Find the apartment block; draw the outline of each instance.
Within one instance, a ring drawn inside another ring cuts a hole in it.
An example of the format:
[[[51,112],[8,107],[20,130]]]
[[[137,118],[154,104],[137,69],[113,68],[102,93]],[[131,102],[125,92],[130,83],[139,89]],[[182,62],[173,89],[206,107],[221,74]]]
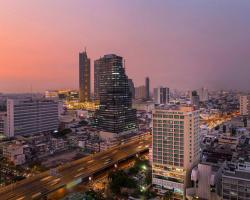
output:
[[[173,107],[160,108],[156,108],[153,112],[153,170],[152,174],[154,187],[163,190],[169,190],[173,191],[176,199],[185,199],[185,190],[189,182],[189,175],[193,166],[198,163],[199,157],[199,110],[192,106],[171,106]]]
[[[59,124],[58,113],[58,102],[50,100],[39,99],[35,100],[31,99],[7,99],[7,137],[13,137],[19,135],[30,135],[38,133],[49,132],[53,131],[58,129]]]

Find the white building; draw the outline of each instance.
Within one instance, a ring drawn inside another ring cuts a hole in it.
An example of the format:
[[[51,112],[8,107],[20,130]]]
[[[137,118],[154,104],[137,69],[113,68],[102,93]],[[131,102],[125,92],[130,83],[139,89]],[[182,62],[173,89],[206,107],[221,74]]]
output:
[[[220,181],[222,173],[223,167],[224,169],[224,164],[220,166],[217,166],[211,163],[199,163],[196,167],[192,169],[191,175],[191,179],[194,183],[193,187],[187,188],[186,192],[186,196],[188,200],[191,199],[195,199],[192,197],[200,197],[197,199],[217,200],[221,199],[219,195],[221,188]]]
[[[152,111],[155,107],[154,103],[149,101],[145,102],[141,101],[133,101],[132,107],[137,110],[141,111],[152,112]]]
[[[7,144],[3,146],[3,157],[7,159],[9,161],[14,163],[14,165],[21,165],[25,163],[25,156],[23,150],[23,145],[21,144]]]
[[[58,107],[58,103],[54,101],[50,100],[37,100],[27,99],[23,100],[17,99],[7,99],[7,137],[11,137],[19,135],[27,135],[57,130],[59,125]]]
[[[157,104],[165,104],[169,103],[169,88],[165,87],[157,87],[159,88],[154,88],[154,102]]]
[[[175,199],[185,199],[185,191],[188,181],[188,176],[193,166],[199,161],[199,110],[197,110],[192,106],[173,106],[175,107],[156,109],[153,112],[153,179],[153,183],[158,189],[175,191]]]
[[[250,116],[250,95],[244,95],[240,96],[240,115],[245,116]]]

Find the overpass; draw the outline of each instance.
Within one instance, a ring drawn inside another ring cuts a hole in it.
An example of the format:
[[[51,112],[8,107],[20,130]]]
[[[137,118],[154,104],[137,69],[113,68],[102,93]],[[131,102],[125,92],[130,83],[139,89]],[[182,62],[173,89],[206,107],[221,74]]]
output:
[[[7,200],[26,200],[39,199],[46,196],[52,192],[60,188],[64,187],[69,188],[73,187],[79,183],[86,181],[92,177],[95,174],[112,166],[128,159],[129,158],[133,157],[137,154],[147,151],[151,142],[151,136],[146,136],[143,138],[138,138],[137,140],[133,140],[125,144],[120,145],[99,153],[91,155],[75,161],[73,161],[62,166],[56,168],[52,171],[47,171],[30,178],[21,181],[14,184],[12,184],[0,189],[0,199]]]

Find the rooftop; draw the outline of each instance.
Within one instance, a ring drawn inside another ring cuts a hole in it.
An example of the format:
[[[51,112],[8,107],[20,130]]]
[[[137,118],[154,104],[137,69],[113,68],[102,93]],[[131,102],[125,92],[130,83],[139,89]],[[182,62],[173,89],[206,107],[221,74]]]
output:
[[[194,106],[190,105],[186,104],[188,105],[170,105],[158,106],[157,105],[156,110],[164,110],[173,111],[188,112],[196,111],[197,110]]]

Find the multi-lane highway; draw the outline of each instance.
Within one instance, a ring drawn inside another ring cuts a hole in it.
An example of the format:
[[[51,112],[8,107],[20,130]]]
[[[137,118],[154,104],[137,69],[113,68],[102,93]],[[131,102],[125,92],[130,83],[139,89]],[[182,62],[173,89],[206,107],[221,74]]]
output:
[[[69,188],[82,181],[82,180],[90,177],[94,174],[103,170],[128,158],[146,150],[147,150],[151,142],[151,136],[145,136],[147,137],[137,139],[129,142],[125,144],[118,146],[103,152],[99,153],[71,162],[59,167],[55,170],[51,171],[47,171],[36,176],[31,178],[26,179],[15,184],[7,186],[7,187],[0,189],[0,200],[27,200],[38,199],[45,196],[51,192],[63,187]]]

